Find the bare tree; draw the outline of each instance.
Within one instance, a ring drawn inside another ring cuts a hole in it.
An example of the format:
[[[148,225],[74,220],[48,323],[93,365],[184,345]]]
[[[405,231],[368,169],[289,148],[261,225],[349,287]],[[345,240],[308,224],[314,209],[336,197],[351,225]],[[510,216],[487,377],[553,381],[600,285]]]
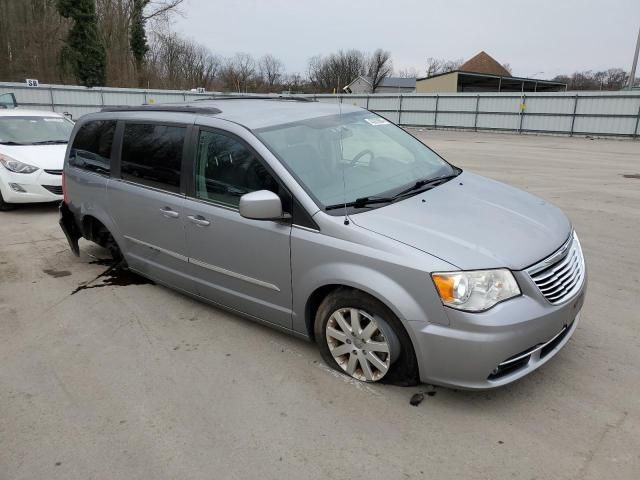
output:
[[[419,71],[414,67],[407,67],[409,68],[400,69],[396,74],[398,77],[403,78],[419,78],[421,75]]]
[[[442,66],[444,62],[442,59],[432,58],[434,57],[428,57],[426,65],[426,76],[428,77],[432,76],[441,72]]]
[[[335,91],[339,93],[342,92],[343,87],[359,76],[367,74],[367,59],[365,54],[357,50],[352,49],[347,51],[341,50],[326,57],[317,56],[310,59],[308,65],[308,73],[310,82],[315,91],[319,91],[328,92]]]
[[[372,55],[368,61],[367,76],[370,78],[372,87],[372,93],[374,93],[383,80],[391,74],[393,69],[392,65],[390,52],[378,48]]]
[[[245,93],[248,91],[249,83],[252,80],[255,73],[255,61],[250,54],[241,52],[234,55],[234,56],[226,60],[222,73],[225,88],[241,93]]]
[[[629,73],[620,68],[612,68],[607,70],[594,72],[590,71],[575,72],[571,75],[559,75],[553,78],[554,81],[562,82],[567,84],[569,90],[621,90],[626,84],[629,77]]]
[[[283,77],[282,85],[283,89],[289,92],[294,93],[303,93],[307,82],[300,73],[293,73],[292,74],[288,74]]]
[[[5,81],[23,81],[27,78],[36,78],[43,82],[57,82],[72,81],[72,77],[61,68],[60,59],[60,54],[71,23],[57,13],[55,0],[41,0],[37,2],[9,0],[0,0],[0,78]]]
[[[429,57],[426,64],[426,77],[432,76],[438,74],[445,73],[457,70],[463,62],[463,59],[452,60],[448,60]]]
[[[174,13],[180,13],[179,8],[184,1],[185,0],[158,0],[149,2],[149,5],[144,16],[144,20],[148,20],[160,17],[165,17]]]
[[[271,91],[280,81],[284,72],[284,64],[277,58],[271,54],[267,54],[260,58],[258,62],[258,67],[261,79]]]

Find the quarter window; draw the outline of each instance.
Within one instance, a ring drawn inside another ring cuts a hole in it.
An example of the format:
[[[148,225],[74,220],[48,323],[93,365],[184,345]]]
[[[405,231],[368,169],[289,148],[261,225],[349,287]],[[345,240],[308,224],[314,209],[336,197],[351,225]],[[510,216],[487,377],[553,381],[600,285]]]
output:
[[[70,151],[69,162],[71,166],[96,173],[106,175],[110,175],[110,161],[111,151],[116,124],[116,121],[92,121],[84,124],[78,131],[75,137]]]
[[[199,139],[195,175],[195,196],[200,199],[213,201],[233,206],[238,206],[240,197],[249,192],[260,190],[269,190],[281,195],[279,184],[253,152],[242,143],[234,138],[224,134],[206,131],[201,131]]]
[[[124,131],[121,161],[121,175],[123,179],[176,193],[180,192],[180,185],[182,157],[186,128],[182,127],[153,124],[126,123]]]

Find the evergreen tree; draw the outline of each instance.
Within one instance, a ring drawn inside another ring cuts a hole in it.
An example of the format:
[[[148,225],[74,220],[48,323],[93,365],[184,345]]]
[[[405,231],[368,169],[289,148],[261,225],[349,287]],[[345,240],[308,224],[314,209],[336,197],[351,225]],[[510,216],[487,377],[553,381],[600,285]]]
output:
[[[142,12],[150,0],[133,0],[129,38],[130,48],[134,58],[139,86],[142,86],[142,67],[145,55],[149,51],[145,30],[145,19]]]
[[[78,82],[83,85],[89,87],[104,85],[106,80],[106,54],[105,47],[98,33],[95,0],[57,0],[57,9],[61,16],[72,19],[74,23],[69,32],[62,53],[62,61],[70,66],[73,74]]]

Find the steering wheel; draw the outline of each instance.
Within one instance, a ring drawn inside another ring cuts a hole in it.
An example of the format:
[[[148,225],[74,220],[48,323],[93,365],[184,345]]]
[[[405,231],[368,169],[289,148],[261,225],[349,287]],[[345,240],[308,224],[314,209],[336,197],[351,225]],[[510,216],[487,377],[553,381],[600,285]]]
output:
[[[369,149],[365,149],[361,151],[356,155],[354,157],[350,162],[350,166],[352,166],[352,167],[356,165],[360,159],[366,155],[370,155],[371,159],[375,157],[375,154]]]

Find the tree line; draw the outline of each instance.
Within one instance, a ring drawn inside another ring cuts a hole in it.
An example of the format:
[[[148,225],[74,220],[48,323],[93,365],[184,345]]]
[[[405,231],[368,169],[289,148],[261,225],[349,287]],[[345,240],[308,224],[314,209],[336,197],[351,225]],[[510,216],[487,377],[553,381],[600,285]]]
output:
[[[209,91],[244,92],[276,92],[286,91],[316,93],[340,91],[360,74],[369,77],[375,91],[385,78],[394,74],[391,54],[380,48],[371,53],[351,49],[310,57],[305,73],[288,73],[283,62],[270,53],[258,58],[247,53],[239,52],[229,57],[218,55],[199,43],[179,35],[171,29],[171,18],[179,12],[184,0],[0,0],[0,81],[22,81],[26,78],[37,78],[44,83],[79,84],[89,86],[107,86],[176,89],[184,90],[203,88]],[[599,72],[589,71],[557,76],[554,80],[566,82],[570,90],[617,90],[625,85],[629,75],[623,70],[617,68]],[[423,77],[455,70],[463,63],[462,59],[448,60],[429,57],[423,69],[400,69],[395,75],[403,77]],[[512,71],[508,64],[503,64],[507,70]]]
[[[576,72],[570,75],[559,75],[553,78],[554,81],[566,83],[568,90],[608,90],[613,91],[620,90],[628,84],[630,73],[620,68],[613,68],[608,70],[598,71],[586,71]]]
[[[283,90],[319,92],[339,91],[359,74],[372,76],[375,87],[393,71],[389,52],[379,49],[370,55],[356,50],[341,51],[327,56],[317,56],[310,59],[307,73],[287,73],[283,62],[271,54],[256,58],[247,53],[239,52],[226,58],[171,30],[171,19],[179,10],[184,0],[0,0],[0,81],[22,81],[26,78],[37,78],[43,83],[79,84],[87,86],[104,86],[180,89],[203,88],[210,91],[249,92],[279,92]]]

